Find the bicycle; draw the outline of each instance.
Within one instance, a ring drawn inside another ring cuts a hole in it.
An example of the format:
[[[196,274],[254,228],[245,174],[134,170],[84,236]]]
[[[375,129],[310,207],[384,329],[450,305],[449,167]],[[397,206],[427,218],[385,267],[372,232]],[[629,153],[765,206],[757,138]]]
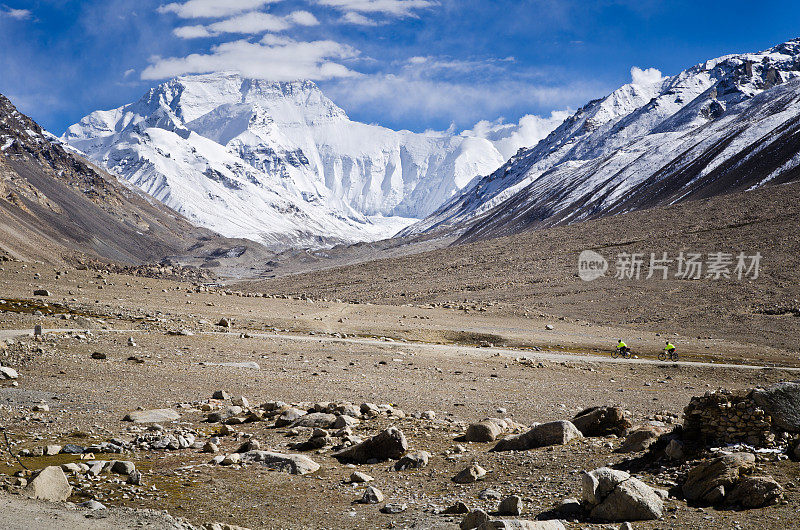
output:
[[[616,348],[612,353],[612,358],[615,358],[622,357],[626,359],[630,359],[631,357],[631,352],[630,348]]]
[[[661,361],[672,360],[670,361],[677,362],[678,360],[678,355],[675,350],[671,350],[669,353],[665,351],[662,350],[658,355],[658,359]]]

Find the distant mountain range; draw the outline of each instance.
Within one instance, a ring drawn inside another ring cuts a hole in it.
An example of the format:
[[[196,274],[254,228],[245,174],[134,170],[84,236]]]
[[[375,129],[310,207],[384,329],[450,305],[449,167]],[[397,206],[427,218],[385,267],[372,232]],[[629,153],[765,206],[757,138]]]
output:
[[[244,78],[234,72],[180,77],[155,87],[138,101],[115,110],[94,112],[66,131],[62,140],[198,224],[227,236],[252,238],[273,248],[310,247],[383,239],[434,211],[477,176],[491,173],[505,161],[513,126],[488,139],[438,132],[418,134],[354,122],[310,81],[280,83]]]
[[[531,228],[566,224],[657,205],[664,205],[795,180],[800,176],[800,38],[762,52],[727,56],[709,60],[670,77],[625,85],[605,98],[588,103],[536,145],[518,153],[492,174],[476,180],[423,221],[406,229],[401,235],[410,236],[440,232],[457,232],[462,242],[515,233]]]
[[[666,78],[649,71],[602,99],[590,102],[563,122],[544,129],[545,139],[516,151],[520,137],[512,124],[481,138],[470,133],[396,131],[352,121],[311,82],[274,83],[225,73],[181,77],[155,87],[138,101],[115,110],[93,112],[56,139],[17,111],[7,99],[0,99],[0,205],[0,251],[14,245],[36,254],[34,240],[126,261],[144,261],[195,249],[196,261],[237,254],[250,247],[249,269],[266,250],[219,236],[251,239],[275,250],[324,247],[386,238],[400,232],[394,247],[410,240],[470,242],[539,227],[553,226],[796,180],[800,172],[800,40],[793,40],[762,52],[719,57]]]

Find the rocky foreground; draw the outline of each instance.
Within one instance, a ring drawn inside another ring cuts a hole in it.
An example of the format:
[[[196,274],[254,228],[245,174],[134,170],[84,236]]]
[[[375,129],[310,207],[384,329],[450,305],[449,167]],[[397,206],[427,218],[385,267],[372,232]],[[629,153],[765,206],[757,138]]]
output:
[[[573,342],[569,350],[499,348],[474,330],[492,329],[501,342],[512,329],[534,341],[540,332],[562,343],[584,334],[592,341],[620,332],[557,320],[535,323],[536,332],[523,332],[524,323],[497,316],[494,308],[468,313],[450,308],[392,308],[335,302],[237,296],[164,280],[80,271],[60,273],[9,263],[0,274],[9,295],[0,305],[0,427],[0,482],[8,494],[0,497],[8,513],[49,514],[58,506],[62,528],[77,527],[75,515],[89,527],[218,528],[616,528],[629,523],[637,528],[714,528],[792,527],[800,499],[796,486],[800,435],[800,387],[790,370],[721,367],[651,362],[634,364],[586,354]],[[397,339],[408,325],[424,329],[442,343]],[[474,345],[446,343],[456,332],[473,333]],[[14,524],[4,514],[8,528],[28,528],[36,514]]]

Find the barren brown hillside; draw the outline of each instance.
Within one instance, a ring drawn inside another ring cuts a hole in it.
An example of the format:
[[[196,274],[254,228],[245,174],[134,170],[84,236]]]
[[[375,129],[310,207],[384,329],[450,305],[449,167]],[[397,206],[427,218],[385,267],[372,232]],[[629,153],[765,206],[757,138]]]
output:
[[[800,184],[787,184],[768,188],[624,214],[570,226],[536,231],[393,259],[389,259],[246,284],[246,289],[391,304],[477,301],[498,302],[515,314],[548,314],[665,332],[728,338],[796,351],[800,317],[799,247]],[[708,254],[713,252],[763,254],[759,279],[681,280],[673,278],[678,266],[673,262],[669,279],[618,280],[614,278],[616,254],[640,252],[646,254],[642,275],[646,277],[651,253],[667,252],[673,260],[681,251]],[[611,268],[606,277],[587,283],[577,277],[577,264],[580,251],[592,249],[609,258]]]

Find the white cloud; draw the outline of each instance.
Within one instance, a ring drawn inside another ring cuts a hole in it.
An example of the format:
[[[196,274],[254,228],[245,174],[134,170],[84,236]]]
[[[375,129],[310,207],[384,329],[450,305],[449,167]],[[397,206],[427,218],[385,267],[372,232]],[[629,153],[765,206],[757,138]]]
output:
[[[296,25],[307,26],[319,25],[319,22],[314,15],[306,11],[296,11],[283,17],[261,12],[250,12],[235,16],[207,25],[182,26],[174,29],[173,34],[180,38],[187,39],[215,37],[224,34],[256,34],[268,32],[282,32]]]
[[[215,33],[211,32],[206,26],[200,25],[194,25],[192,26],[186,26],[178,27],[173,30],[173,34],[178,37],[184,39],[206,38],[215,36]]]
[[[307,11],[303,10],[299,10],[291,13],[285,18],[288,20],[298,25],[303,26],[316,26],[320,24],[319,20],[311,13]]]
[[[401,17],[415,16],[414,10],[423,9],[436,6],[439,2],[432,0],[315,0],[318,4],[338,9],[345,12],[366,13],[376,13]]]
[[[351,11],[344,14],[340,20],[343,24],[348,24],[366,26],[376,26],[380,25],[378,22],[361,14]]]
[[[135,73],[135,69],[129,69],[125,71],[123,75],[124,78],[128,78],[129,77]]]
[[[470,130],[463,131],[461,136],[466,136],[484,138],[492,142],[501,154],[507,159],[514,155],[521,148],[532,147],[558,127],[572,113],[566,111],[552,111],[549,117],[542,117],[534,115],[523,116],[517,124],[506,123],[501,119],[492,122],[485,120],[479,122]]]
[[[185,2],[174,2],[158,7],[158,13],[175,13],[178,17],[187,19],[196,18],[219,18],[233,15],[256,9],[268,4],[279,2],[280,0],[189,0]]]
[[[243,40],[225,43],[213,47],[209,54],[194,54],[184,57],[162,58],[152,58],[152,64],[141,73],[142,79],[162,79],[184,74],[224,71],[236,71],[247,77],[259,78],[277,81],[290,81],[302,79],[323,80],[359,75],[337,61],[356,57],[359,53],[349,46],[332,41],[296,42],[289,39],[281,39],[268,34],[259,44]]]
[[[545,86],[534,84],[527,80],[497,78],[493,80],[475,82],[468,80],[444,80],[418,77],[407,75],[380,74],[341,80],[326,87],[326,93],[346,110],[365,108],[380,108],[384,119],[403,120],[412,115],[424,120],[450,120],[463,125],[474,123],[488,116],[497,116],[511,112],[539,107],[568,107],[580,104],[595,97],[605,89],[581,83],[558,86]],[[536,134],[536,123],[526,123],[524,130],[518,131],[516,138],[512,131],[507,131],[512,139],[507,142],[506,151],[515,151],[514,145],[532,142]],[[562,115],[556,115],[548,119],[558,119]]]
[[[285,18],[276,16],[268,13],[256,12],[249,12],[218,22],[212,24],[207,28],[214,34],[232,33],[251,34],[256,34],[266,32],[279,32],[287,29],[292,26]]]
[[[643,70],[635,66],[631,68],[632,84],[640,86],[650,86],[663,82],[664,77],[658,69],[654,68],[650,68]]]
[[[26,20],[32,18],[33,13],[29,10],[25,9],[16,9],[5,6],[0,6],[0,17],[7,17],[12,18],[18,20]]]

